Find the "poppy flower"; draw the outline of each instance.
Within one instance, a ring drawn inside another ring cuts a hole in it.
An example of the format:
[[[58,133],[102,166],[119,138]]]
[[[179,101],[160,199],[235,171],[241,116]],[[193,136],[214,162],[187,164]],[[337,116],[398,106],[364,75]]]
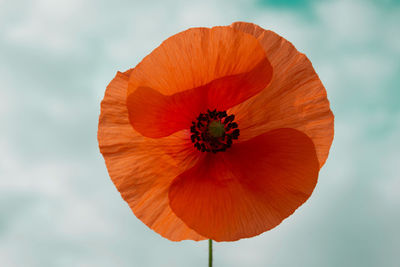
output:
[[[317,182],[319,170],[326,161],[333,138],[333,117],[325,89],[309,60],[288,41],[271,31],[265,30],[254,24],[238,22],[229,26],[206,28],[192,28],[170,37],[148,55],[134,68],[116,75],[107,88],[101,106],[98,134],[98,142],[110,176],[116,187],[137,217],[150,228],[164,237],[174,241],[212,239],[218,241],[232,241],[258,235],[277,226],[309,198]]]

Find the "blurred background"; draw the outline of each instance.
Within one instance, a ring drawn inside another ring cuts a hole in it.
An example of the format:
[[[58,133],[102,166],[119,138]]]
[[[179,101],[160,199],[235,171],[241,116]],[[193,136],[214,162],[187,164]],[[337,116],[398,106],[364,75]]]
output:
[[[170,242],[149,229],[134,216],[109,179],[103,159],[99,152],[96,137],[100,103],[107,85],[117,72],[131,68],[169,36],[193,26],[228,25],[235,21],[249,21],[274,31],[291,41],[298,49],[309,57],[326,88],[335,117],[335,139],[327,162],[320,174],[319,182],[311,198],[293,215],[276,228],[257,237],[232,243],[214,243],[215,266],[283,267],[296,266],[319,267],[353,266],[372,267],[378,266],[395,267],[400,266],[400,52],[400,1],[327,1],[219,0],[175,1],[15,0],[0,0],[0,265],[4,267],[70,267],[195,266],[207,266],[207,242]]]

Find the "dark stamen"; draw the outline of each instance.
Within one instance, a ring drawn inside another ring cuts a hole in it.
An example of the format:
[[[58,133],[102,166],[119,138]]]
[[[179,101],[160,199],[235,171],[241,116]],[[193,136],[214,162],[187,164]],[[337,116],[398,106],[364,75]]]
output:
[[[195,148],[202,152],[213,152],[211,153],[223,152],[232,145],[233,141],[232,140],[238,139],[240,132],[238,128],[238,124],[232,120],[236,117],[232,114],[228,116],[227,111],[219,111],[215,110],[209,110],[205,113],[200,113],[196,121],[193,121],[190,128],[191,136],[191,140],[194,144]]]

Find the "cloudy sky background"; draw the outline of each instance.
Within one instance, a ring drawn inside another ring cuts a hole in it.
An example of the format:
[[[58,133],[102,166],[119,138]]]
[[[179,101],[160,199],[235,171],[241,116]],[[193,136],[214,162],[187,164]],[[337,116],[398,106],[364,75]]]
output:
[[[134,216],[109,179],[103,160],[98,150],[96,136],[100,102],[106,86],[118,70],[123,71],[132,67],[169,36],[193,26],[226,25],[238,20],[253,22],[284,36],[309,57],[326,88],[335,116],[335,139],[327,162],[320,174],[319,182],[310,200],[278,227],[257,237],[236,242],[215,244],[215,266],[283,267],[296,266],[319,267],[352,266],[373,267],[378,266],[393,267],[400,266],[400,55],[400,3],[395,1],[299,1],[223,0],[171,1],[19,0],[0,0],[0,265],[6,267],[66,267],[207,266],[207,242],[170,242],[149,229]]]

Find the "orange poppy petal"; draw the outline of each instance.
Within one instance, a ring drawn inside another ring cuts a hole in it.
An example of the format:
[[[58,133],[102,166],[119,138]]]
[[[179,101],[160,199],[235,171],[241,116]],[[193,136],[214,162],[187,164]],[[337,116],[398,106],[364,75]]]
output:
[[[139,87],[133,93],[128,96],[127,102],[130,120],[133,127],[144,136],[155,138],[165,137],[177,131],[188,128],[193,120],[201,113],[209,109],[225,110],[249,98],[266,87],[272,76],[271,66],[265,57],[261,62],[248,72],[221,78],[215,80],[206,85],[174,94],[170,96],[164,95],[151,88],[145,87]]]
[[[138,218],[149,227],[164,237],[174,241],[187,239],[198,240],[205,238],[186,226],[172,211],[169,205],[168,192],[170,183],[177,175],[195,164],[198,158],[187,133],[183,131],[162,139],[151,139],[143,137],[133,129],[129,122],[126,101],[129,72],[123,73],[118,73],[107,88],[101,106],[101,113],[99,121],[98,139],[100,150],[104,157],[110,177],[124,199]]]
[[[167,136],[182,129],[189,128],[191,123],[200,113],[208,109],[226,109],[238,104],[258,93],[266,87],[272,78],[272,68],[259,42],[251,35],[227,27],[201,28],[194,28],[180,33],[171,37],[164,42],[142,61],[132,72],[129,79],[128,96],[128,108],[131,122],[133,127],[144,136],[155,138]]]
[[[297,51],[292,44],[272,31],[265,30],[254,24],[238,22],[231,24],[232,28],[251,34],[258,39],[263,47],[274,70],[274,74],[268,87],[259,94],[248,100],[234,107],[229,112],[234,113],[241,130],[241,140],[248,140],[270,130],[280,128],[292,128],[300,130],[309,136],[314,142],[319,161],[321,167],[325,163],[333,140],[334,128],[334,117],[331,111],[326,91],[311,63],[305,55]]]
[[[169,192],[170,205],[173,211],[180,218],[191,228],[205,237],[218,241],[232,241],[257,235],[276,226],[284,219],[290,215],[303,203],[309,198],[317,182],[319,167],[318,161],[313,142],[305,134],[293,129],[277,129],[244,142],[238,143],[224,153],[209,154],[200,161],[192,168],[179,175],[172,183]]]

